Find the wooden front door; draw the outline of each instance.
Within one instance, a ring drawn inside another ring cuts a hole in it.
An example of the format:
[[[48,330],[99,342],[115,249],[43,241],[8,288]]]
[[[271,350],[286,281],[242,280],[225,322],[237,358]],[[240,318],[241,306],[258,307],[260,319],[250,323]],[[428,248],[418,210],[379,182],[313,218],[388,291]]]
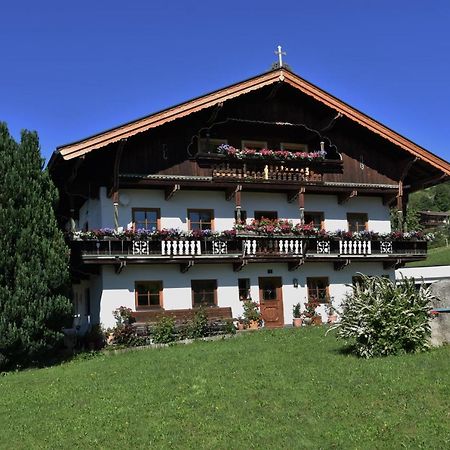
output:
[[[284,325],[283,303],[282,296],[282,281],[281,277],[259,277],[259,291],[261,310],[263,320],[266,327],[283,327]]]

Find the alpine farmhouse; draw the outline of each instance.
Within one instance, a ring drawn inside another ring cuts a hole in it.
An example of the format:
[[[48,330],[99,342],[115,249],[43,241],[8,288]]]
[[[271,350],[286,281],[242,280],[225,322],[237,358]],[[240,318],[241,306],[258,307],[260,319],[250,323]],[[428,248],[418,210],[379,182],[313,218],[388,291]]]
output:
[[[243,314],[242,300],[249,297],[259,302],[265,327],[280,327],[291,323],[293,304],[320,301],[319,311],[325,322],[329,304],[338,308],[357,272],[394,278],[394,271],[406,262],[426,258],[427,246],[424,236],[404,228],[405,210],[409,193],[447,180],[450,174],[450,164],[440,158],[286,69],[279,66],[271,71],[57,149],[49,162],[50,173],[60,192],[59,221],[68,233],[71,249],[71,267],[76,325],[86,330],[90,323],[114,326],[113,310],[121,306],[132,308],[139,323],[170,312],[178,317],[204,305],[210,317],[238,317]],[[393,205],[397,209],[399,228],[391,231],[390,209]]]

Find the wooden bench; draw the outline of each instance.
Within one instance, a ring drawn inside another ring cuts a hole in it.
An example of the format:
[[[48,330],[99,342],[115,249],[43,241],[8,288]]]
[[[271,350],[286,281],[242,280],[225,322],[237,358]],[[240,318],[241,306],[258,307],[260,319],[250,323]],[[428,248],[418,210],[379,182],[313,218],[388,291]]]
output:
[[[133,312],[132,315],[136,320],[136,324],[154,323],[158,321],[158,319],[164,316],[169,317],[173,317],[177,325],[186,321],[191,320],[199,309],[195,308],[193,309],[163,310],[162,309],[148,310],[142,310]],[[209,321],[220,321],[229,319],[232,319],[232,314],[231,307],[208,307],[203,309]]]

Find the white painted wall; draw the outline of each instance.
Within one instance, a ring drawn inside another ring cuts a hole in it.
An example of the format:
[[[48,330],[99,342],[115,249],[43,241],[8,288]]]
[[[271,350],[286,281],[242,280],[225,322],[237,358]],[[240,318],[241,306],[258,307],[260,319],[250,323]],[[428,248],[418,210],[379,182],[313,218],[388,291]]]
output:
[[[449,264],[444,266],[433,266],[417,267],[401,268],[396,270],[395,273],[396,280],[401,280],[402,276],[409,278],[415,278],[417,282],[421,283],[422,279],[426,283],[432,283],[436,281],[445,280],[450,280],[450,268]]]
[[[95,310],[95,301],[99,307],[99,320],[106,327],[111,327],[115,325],[112,311],[120,306],[125,306],[134,310],[135,306],[134,286],[136,281],[151,280],[163,280],[163,305],[165,309],[186,309],[192,307],[191,290],[191,279],[216,279],[218,284],[218,305],[222,307],[232,307],[233,318],[243,314],[242,304],[238,296],[238,278],[250,278],[251,290],[251,295],[254,300],[259,300],[258,277],[273,276],[282,277],[284,314],[285,324],[292,324],[292,306],[298,302],[305,303],[307,298],[306,278],[316,276],[328,276],[330,283],[330,296],[334,297],[334,306],[339,307],[344,295],[350,289],[345,284],[351,284],[352,276],[358,271],[371,275],[380,275],[387,274],[393,279],[394,271],[384,271],[381,263],[368,262],[360,265],[353,264],[340,271],[334,271],[332,263],[305,263],[298,271],[289,272],[286,264],[249,264],[240,272],[233,272],[231,264],[196,265],[186,273],[180,273],[178,265],[143,265],[127,266],[120,274],[116,274],[112,266],[103,266],[102,275],[95,280],[95,286],[91,289],[92,309]],[[325,306],[320,306],[319,311],[326,321]],[[299,287],[294,289],[293,282],[294,277],[298,279]],[[103,292],[101,288],[98,278],[102,279]],[[267,272],[272,269],[272,273]]]
[[[125,206],[119,205],[119,223],[121,227],[127,228],[132,220],[132,208],[161,208],[161,228],[177,228],[187,231],[187,210],[197,208],[214,210],[216,232],[233,228],[235,204],[233,200],[227,202],[223,192],[215,191],[178,191],[170,200],[166,201],[163,190],[138,190],[124,189],[119,192],[128,196],[130,202]],[[339,206],[336,195],[314,195],[305,195],[305,211],[323,211],[325,219],[325,229],[331,231],[347,229],[347,212],[354,212],[367,213],[369,220],[369,229],[378,232],[390,232],[389,208],[382,204],[382,199],[377,197],[356,197]],[[299,221],[299,212],[296,202],[288,203],[285,194],[275,193],[256,193],[243,191],[241,197],[242,209],[247,211],[247,218],[254,218],[254,212],[259,210],[272,211],[277,211],[280,218]],[[113,228],[113,206],[112,199],[107,197],[106,188],[102,187],[100,191],[100,200],[88,200],[80,211],[80,227],[84,222],[84,216],[88,217],[90,228]]]

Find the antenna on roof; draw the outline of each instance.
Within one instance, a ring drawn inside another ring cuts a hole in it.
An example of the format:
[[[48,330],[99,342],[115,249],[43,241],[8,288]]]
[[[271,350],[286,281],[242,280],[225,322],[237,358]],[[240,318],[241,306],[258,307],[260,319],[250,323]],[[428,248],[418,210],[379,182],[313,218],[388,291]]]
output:
[[[288,69],[291,70],[290,66],[287,64],[283,62],[283,55],[284,55],[288,54],[284,51],[282,51],[282,48],[279,44],[276,51],[274,51],[275,55],[279,56],[278,57],[278,61],[272,64],[271,69],[272,70],[280,68],[284,68],[283,67]]]

